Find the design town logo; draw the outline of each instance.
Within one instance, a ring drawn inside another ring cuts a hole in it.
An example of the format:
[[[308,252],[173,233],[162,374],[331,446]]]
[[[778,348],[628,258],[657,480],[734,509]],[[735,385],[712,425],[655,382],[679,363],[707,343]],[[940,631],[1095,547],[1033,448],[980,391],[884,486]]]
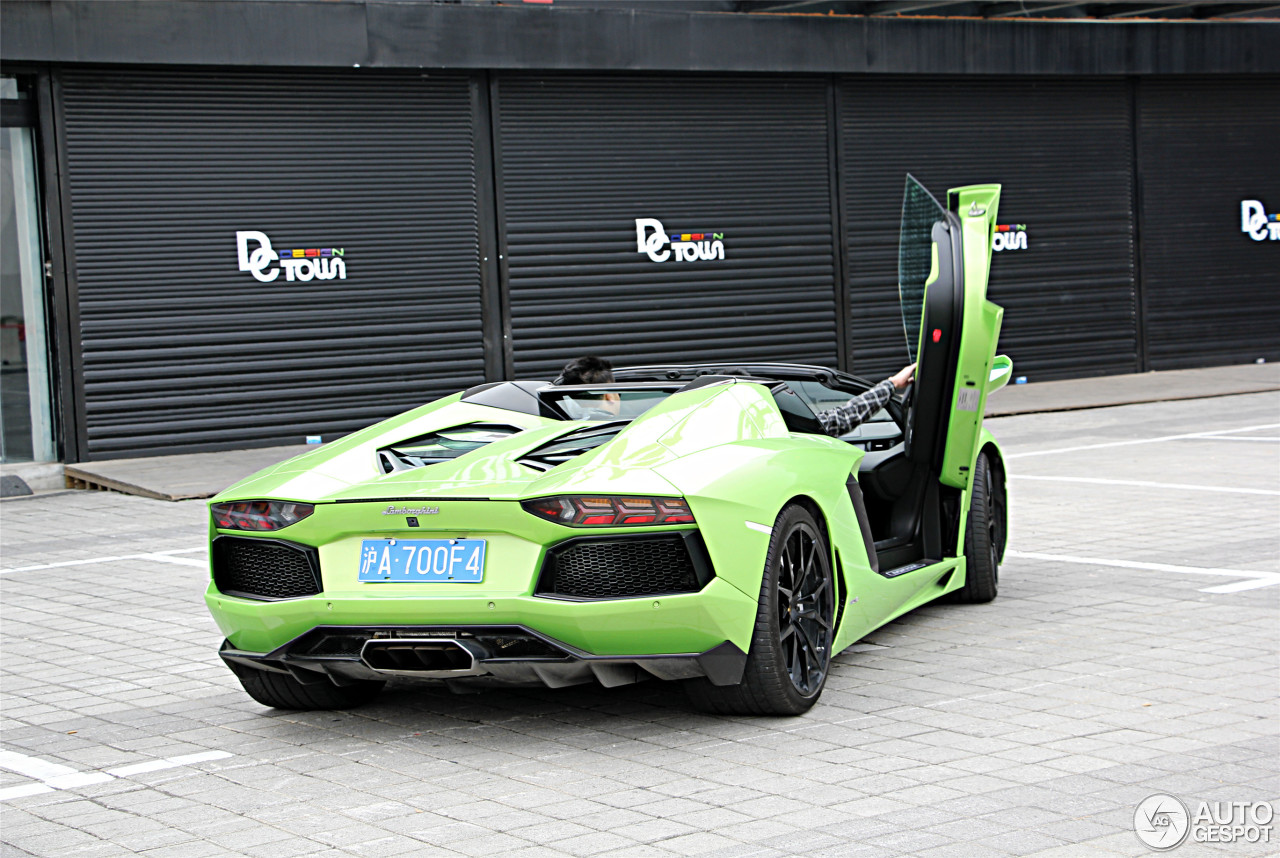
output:
[[[1242,200],[1241,205],[1241,231],[1247,234],[1255,241],[1272,240],[1280,240],[1280,213],[1267,213],[1262,203],[1257,200]]]
[[[1028,246],[1026,228],[1026,224],[997,224],[994,231],[992,250],[998,252],[1008,250],[1026,250]]]
[[[653,262],[664,262],[673,258],[677,261],[724,260],[723,233],[684,233],[668,234],[660,221],[652,218],[635,218],[637,252],[646,253]]]
[[[283,269],[287,281],[298,281],[346,279],[345,248],[312,248],[275,251],[268,236],[263,231],[236,231],[237,252],[240,272],[248,271],[256,280],[264,283],[274,281]],[[248,250],[251,242],[258,244],[252,251]],[[278,267],[271,267],[278,262]]]

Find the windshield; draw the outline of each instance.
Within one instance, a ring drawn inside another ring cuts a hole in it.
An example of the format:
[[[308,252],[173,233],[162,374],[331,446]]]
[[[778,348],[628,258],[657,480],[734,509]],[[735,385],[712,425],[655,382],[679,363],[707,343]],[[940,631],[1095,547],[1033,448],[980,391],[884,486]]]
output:
[[[830,388],[817,381],[788,380],[787,384],[816,414],[845,404],[857,394]],[[864,422],[892,421],[892,417],[886,409],[882,408]]]
[[[932,227],[937,221],[946,219],[946,211],[928,191],[909,173],[906,178],[901,219],[898,264],[898,278],[901,312],[909,362],[916,363],[925,287],[933,267]]]
[[[650,387],[630,388],[614,384],[595,387],[585,385],[563,386],[542,389],[540,395],[544,401],[556,407],[572,420],[608,421],[634,419],[672,394],[673,388],[667,385],[660,388]]]

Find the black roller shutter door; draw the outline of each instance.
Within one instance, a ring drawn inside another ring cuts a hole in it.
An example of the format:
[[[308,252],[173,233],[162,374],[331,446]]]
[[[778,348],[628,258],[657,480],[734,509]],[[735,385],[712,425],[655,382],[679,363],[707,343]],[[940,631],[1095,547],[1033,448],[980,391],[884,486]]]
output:
[[[949,187],[991,182],[1003,184],[999,223],[1025,226],[1027,248],[994,253],[989,298],[1006,308],[999,350],[1013,358],[1016,374],[1033,380],[1128,372],[1139,370],[1133,274],[1132,138],[1127,84],[1120,81],[957,80],[842,79],[838,94],[841,146],[841,184],[847,230],[853,371],[873,377],[902,368],[907,355],[896,290],[896,245],[904,176],[909,171],[941,198]]]
[[[1242,229],[1242,201],[1262,202],[1266,215],[1280,214],[1280,170],[1275,149],[1280,138],[1280,78],[1272,78],[1142,80],[1138,89],[1142,216],[1142,269],[1148,354],[1151,369],[1171,369],[1280,359],[1280,239],[1255,240]]]
[[[163,73],[73,72],[62,79],[67,176],[74,240],[83,379],[84,458],[299,443],[308,435],[333,437],[483,379],[473,89],[467,77],[455,75],[167,72]],[[275,250],[341,251],[346,277],[288,281],[284,271],[265,284],[239,268],[236,233],[251,230],[266,234]]]
[[[499,80],[496,131],[499,157],[500,217],[516,376],[549,376],[576,354],[598,353],[621,363],[772,360],[836,364],[834,239],[829,169],[826,85],[822,81],[711,77],[510,77]],[[724,259],[656,262],[637,250],[636,218],[656,218],[668,234],[723,234]]]

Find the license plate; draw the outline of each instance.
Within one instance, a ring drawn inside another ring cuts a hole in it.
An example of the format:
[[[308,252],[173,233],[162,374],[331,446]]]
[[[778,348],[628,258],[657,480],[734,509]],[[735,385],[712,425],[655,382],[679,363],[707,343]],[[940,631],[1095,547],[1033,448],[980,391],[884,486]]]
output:
[[[358,581],[365,582],[478,583],[483,581],[486,541],[482,539],[365,539],[362,544]]]

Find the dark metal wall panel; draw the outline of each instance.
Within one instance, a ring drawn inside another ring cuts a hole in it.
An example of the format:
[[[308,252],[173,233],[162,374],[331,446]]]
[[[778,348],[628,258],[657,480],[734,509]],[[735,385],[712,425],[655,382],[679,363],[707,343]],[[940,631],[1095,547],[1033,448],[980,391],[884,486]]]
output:
[[[511,77],[499,79],[495,130],[499,160],[500,207],[516,376],[547,376],[577,354],[598,353],[621,362],[782,360],[834,365],[836,359],[835,252],[829,172],[826,87],[820,80],[695,77]],[[656,262],[638,251],[635,218],[656,218],[668,233],[723,233],[724,259]]]
[[[1035,380],[1139,371],[1133,264],[1132,138],[1128,89],[1124,81],[905,79],[841,79],[838,94],[841,152],[841,185],[847,224],[853,372],[873,377],[899,369],[908,358],[896,291],[896,250],[904,174],[912,173],[943,200],[948,187],[993,182],[1003,184],[999,223],[1026,225],[1027,249],[994,253],[989,296],[1006,309],[999,350],[1013,357],[1016,374]]]
[[[1159,370],[1280,359],[1280,239],[1255,240],[1242,230],[1241,203],[1252,199],[1264,204],[1266,215],[1280,214],[1280,168],[1277,164],[1276,141],[1280,139],[1280,77],[1240,79],[1144,79],[1138,83],[1138,139],[1141,176],[1143,293],[1150,368]]]
[[[423,0],[216,0],[3,0],[4,25],[0,30],[0,59],[7,62],[194,64],[251,67],[405,68],[655,71],[1005,75],[1274,74],[1280,71],[1280,27],[1260,21],[1103,21],[864,16],[813,14],[822,4],[793,3],[792,14],[740,14],[694,10],[671,0],[639,9],[633,2],[598,2],[587,8],[570,4]]]
[[[73,224],[87,458],[302,442],[306,435],[336,436],[483,379],[483,362],[472,80],[462,75],[76,71],[62,78],[67,187]],[[275,250],[341,248],[347,278],[260,282],[238,267],[236,232],[263,231]]]

